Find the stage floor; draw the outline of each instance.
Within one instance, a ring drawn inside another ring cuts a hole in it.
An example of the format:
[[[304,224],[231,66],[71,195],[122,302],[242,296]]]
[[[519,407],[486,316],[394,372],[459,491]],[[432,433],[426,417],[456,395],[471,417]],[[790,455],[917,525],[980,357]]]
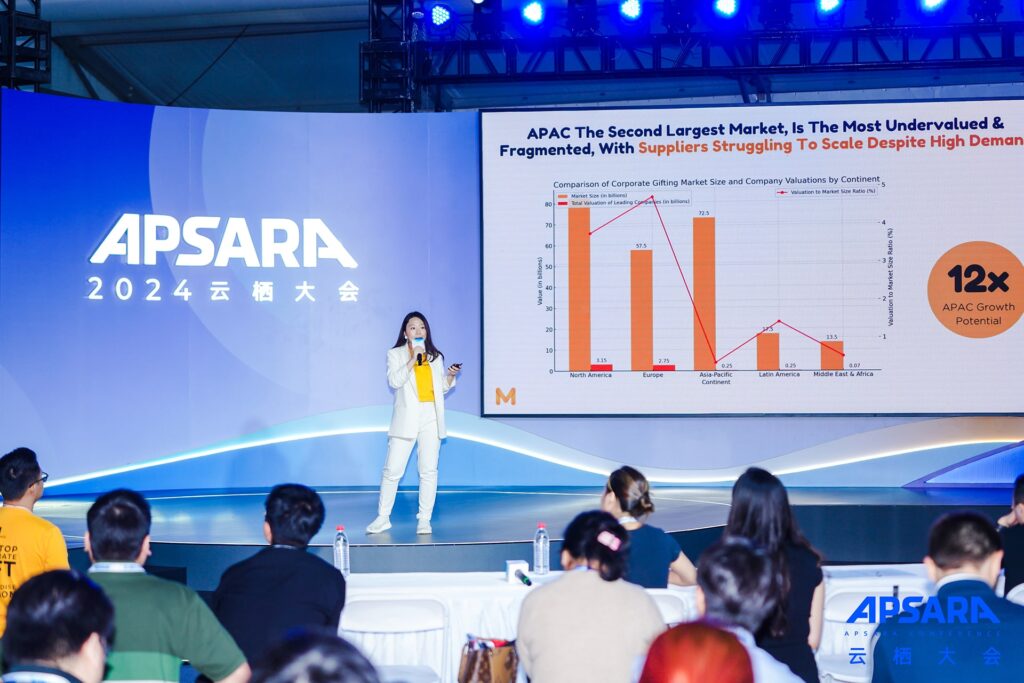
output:
[[[417,491],[399,491],[392,517],[393,528],[384,534],[365,535],[365,526],[376,516],[377,490],[319,489],[327,511],[324,529],[314,538],[313,545],[331,546],[335,525],[344,524],[352,545],[512,543],[531,541],[537,522],[546,522],[553,539],[560,539],[562,530],[577,513],[600,506],[601,488],[526,489],[443,489],[438,492],[431,536],[415,535]],[[152,541],[163,543],[230,545],[262,545],[263,502],[267,491],[165,492],[148,495],[153,511]],[[1007,489],[943,489],[917,490],[890,488],[791,488],[790,501],[798,511],[811,508],[866,508],[883,509],[901,507],[1008,507],[1010,494]],[[657,510],[648,522],[675,534],[723,526],[728,516],[730,493],[729,488],[681,488],[657,487],[652,494]],[[69,541],[80,540],[85,530],[85,514],[93,499],[86,497],[47,496],[39,504],[36,511],[59,526]]]
[[[503,570],[505,559],[532,560],[532,539],[537,522],[545,522],[550,530],[555,564],[563,529],[577,513],[600,506],[601,488],[513,489],[442,489],[438,494],[431,535],[419,536],[415,534],[416,490],[400,491],[392,517],[393,528],[386,533],[367,536],[364,527],[376,516],[377,490],[319,489],[327,510],[324,528],[313,540],[313,551],[329,561],[335,525],[345,524],[352,544],[352,568],[354,572],[432,571],[437,572]],[[1010,489],[793,488],[789,497],[802,530],[830,564],[919,562],[924,555],[928,527],[942,512],[969,507],[995,519],[1009,508]],[[153,510],[152,557],[146,566],[179,579],[200,590],[213,590],[223,570],[266,545],[262,533],[264,490],[163,492],[147,495]],[[649,522],[670,532],[692,560],[719,537],[729,512],[730,488],[657,487],[652,494],[657,509]],[[58,524],[68,541],[74,567],[85,568],[89,563],[80,547],[91,497],[48,496],[37,505],[37,512]]]

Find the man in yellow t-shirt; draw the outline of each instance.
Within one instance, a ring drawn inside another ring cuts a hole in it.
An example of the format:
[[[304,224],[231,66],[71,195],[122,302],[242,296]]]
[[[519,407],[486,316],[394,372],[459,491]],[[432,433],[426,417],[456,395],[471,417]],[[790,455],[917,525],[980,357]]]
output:
[[[49,476],[40,469],[35,452],[27,448],[18,448],[0,458],[0,494],[3,498],[3,504],[0,508],[0,636],[5,631],[7,607],[15,590],[23,583],[34,576],[52,570],[69,568],[66,544],[58,528],[50,522],[34,514],[32,510],[43,494],[44,483]]]

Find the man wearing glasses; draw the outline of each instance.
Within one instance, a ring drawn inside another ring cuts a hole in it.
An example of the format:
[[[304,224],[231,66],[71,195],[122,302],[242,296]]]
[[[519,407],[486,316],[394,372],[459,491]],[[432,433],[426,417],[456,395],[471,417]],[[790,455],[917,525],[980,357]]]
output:
[[[0,458],[0,494],[3,498],[3,504],[0,508],[0,636],[5,631],[7,607],[16,589],[31,577],[53,569],[69,569],[67,548],[60,531],[55,525],[33,513],[33,508],[43,495],[44,484],[48,477],[39,466],[36,453],[27,448],[18,448]]]

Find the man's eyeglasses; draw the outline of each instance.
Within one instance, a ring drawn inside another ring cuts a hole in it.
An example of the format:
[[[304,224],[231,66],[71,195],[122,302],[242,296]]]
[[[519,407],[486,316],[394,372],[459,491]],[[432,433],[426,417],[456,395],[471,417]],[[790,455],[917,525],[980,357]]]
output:
[[[48,473],[44,472],[41,472],[41,475],[39,479],[37,479],[35,483],[45,483],[47,482],[49,477]]]

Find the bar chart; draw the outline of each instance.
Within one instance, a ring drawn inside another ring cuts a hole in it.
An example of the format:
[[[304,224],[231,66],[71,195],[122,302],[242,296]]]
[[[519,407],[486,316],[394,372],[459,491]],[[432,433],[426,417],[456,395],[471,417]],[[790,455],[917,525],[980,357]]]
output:
[[[801,199],[767,190],[752,198],[751,193],[693,191],[656,193],[556,194],[554,203],[553,371],[576,373],[752,372],[882,370],[874,352],[885,337],[885,307],[874,292],[884,277],[885,224],[872,214],[871,200]],[[832,248],[834,258],[820,258],[821,250]],[[851,336],[856,346],[846,348]]]

